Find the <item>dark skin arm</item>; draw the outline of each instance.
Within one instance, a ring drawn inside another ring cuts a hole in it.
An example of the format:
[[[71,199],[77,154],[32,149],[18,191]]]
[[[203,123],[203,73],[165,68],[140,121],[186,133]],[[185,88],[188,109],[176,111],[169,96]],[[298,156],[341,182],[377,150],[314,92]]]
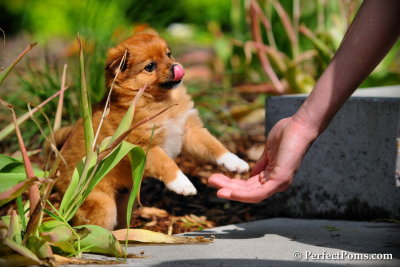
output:
[[[248,180],[232,179],[221,174],[215,174],[209,178],[209,183],[219,188],[217,195],[222,198],[251,203],[257,203],[279,192],[286,190],[292,182],[294,175],[310,145],[326,128],[339,109],[355,90],[379,63],[397,40],[400,34],[400,0],[365,0],[362,5],[344,37],[341,45],[327,68],[319,79],[311,93],[295,115],[281,120],[272,128],[267,138],[264,152],[252,171],[252,177]]]

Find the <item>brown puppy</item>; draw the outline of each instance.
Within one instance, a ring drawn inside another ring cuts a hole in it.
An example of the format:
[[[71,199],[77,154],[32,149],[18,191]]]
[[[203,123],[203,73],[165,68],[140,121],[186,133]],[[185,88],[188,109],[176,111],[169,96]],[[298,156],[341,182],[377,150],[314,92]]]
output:
[[[133,120],[133,124],[158,113],[172,104],[177,104],[151,121],[133,130],[125,140],[147,149],[154,125],[155,129],[148,155],[145,171],[145,176],[156,177],[163,181],[168,189],[183,195],[196,195],[196,190],[190,181],[180,170],[173,159],[182,151],[203,160],[211,161],[224,166],[231,171],[244,172],[248,170],[248,164],[230,152],[204,128],[192,101],[186,90],[181,84],[184,73],[182,66],[175,61],[166,42],[154,32],[136,34],[109,51],[105,70],[106,82],[109,89],[125,52],[127,49],[127,58],[115,82],[111,98],[111,107],[108,116],[103,124],[98,141],[100,143],[104,138],[113,134],[130,104],[140,88],[147,84],[147,88],[138,102]],[[101,181],[88,197],[74,218],[74,224],[95,224],[112,230],[118,223],[118,227],[124,227],[126,206],[126,200],[121,199],[118,193],[122,191],[127,191],[132,187],[132,183],[129,160],[125,158]],[[78,120],[62,148],[61,152],[67,163],[60,165],[60,176],[56,185],[61,191],[65,192],[74,167],[84,155],[84,141],[82,120]],[[93,108],[93,125],[96,130],[105,105],[100,105]]]

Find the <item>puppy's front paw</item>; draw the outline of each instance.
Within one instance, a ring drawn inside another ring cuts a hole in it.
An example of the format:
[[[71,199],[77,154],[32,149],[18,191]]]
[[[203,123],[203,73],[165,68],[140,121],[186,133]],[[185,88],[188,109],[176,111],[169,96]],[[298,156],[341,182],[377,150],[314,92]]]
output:
[[[176,179],[171,182],[166,184],[166,187],[170,190],[176,192],[177,194],[186,195],[184,196],[190,195],[194,195],[198,194],[196,189],[187,177],[180,171],[178,171],[177,174]]]
[[[229,171],[233,171],[241,173],[243,172],[247,172],[249,169],[249,165],[244,161],[231,152],[227,152],[218,158],[216,161],[218,165],[221,165],[228,169]]]

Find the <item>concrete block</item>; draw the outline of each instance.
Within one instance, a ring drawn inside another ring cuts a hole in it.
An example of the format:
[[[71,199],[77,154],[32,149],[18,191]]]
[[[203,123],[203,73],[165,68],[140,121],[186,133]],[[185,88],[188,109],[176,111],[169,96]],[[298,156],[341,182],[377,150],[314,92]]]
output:
[[[306,155],[290,189],[284,193],[280,193],[270,199],[270,209],[266,212],[271,216],[307,217],[367,220],[383,218],[400,218],[400,181],[398,176],[400,168],[400,86],[393,86],[380,89],[359,89],[345,104],[335,117],[329,127],[313,144]],[[269,97],[266,104],[266,133],[268,133],[274,124],[281,119],[293,115],[305,100],[306,95],[283,96]]]

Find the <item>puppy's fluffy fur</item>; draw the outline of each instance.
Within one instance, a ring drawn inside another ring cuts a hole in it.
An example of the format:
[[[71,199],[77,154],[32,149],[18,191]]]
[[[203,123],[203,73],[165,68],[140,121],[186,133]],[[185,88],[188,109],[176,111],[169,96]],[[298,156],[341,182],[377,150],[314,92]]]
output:
[[[106,82],[109,89],[126,50],[127,58],[116,80],[112,94],[110,111],[102,127],[98,140],[99,144],[105,137],[113,135],[128,107],[140,88],[147,84],[147,88],[137,104],[133,124],[158,113],[172,104],[177,104],[151,121],[133,130],[125,140],[147,149],[154,125],[155,129],[149,150],[145,172],[145,177],[156,177],[163,181],[168,189],[183,195],[196,195],[196,189],[189,180],[180,170],[173,159],[182,151],[203,160],[210,161],[224,166],[231,171],[243,172],[248,170],[248,165],[228,150],[204,128],[192,101],[186,90],[180,83],[184,73],[182,66],[177,63],[172,56],[166,42],[154,32],[147,32],[134,35],[109,51],[105,70]],[[126,195],[120,197],[119,192],[128,191],[132,186],[130,164],[128,159],[124,158],[95,188],[83,204],[74,218],[74,224],[95,224],[110,229],[117,227],[125,227]],[[61,152],[67,164],[60,163],[60,176],[56,184],[60,191],[65,192],[74,167],[84,155],[84,141],[82,121],[80,119],[72,129],[62,148]],[[104,106],[104,102],[94,108],[92,117],[95,130],[97,128]]]

